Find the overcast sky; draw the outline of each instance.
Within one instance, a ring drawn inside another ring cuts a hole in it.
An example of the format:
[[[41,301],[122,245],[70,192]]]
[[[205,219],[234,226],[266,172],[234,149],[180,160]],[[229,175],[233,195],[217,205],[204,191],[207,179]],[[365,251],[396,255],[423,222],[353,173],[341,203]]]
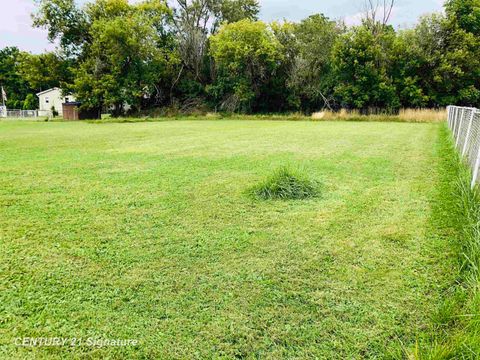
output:
[[[37,53],[47,50],[53,50],[54,46],[48,42],[45,30],[32,28],[32,23],[30,15],[35,9],[35,0],[0,0],[0,48],[7,46],[16,46],[21,49]],[[297,21],[315,13],[323,13],[332,18],[343,19],[349,24],[357,24],[360,18],[363,0],[260,0],[262,8],[261,18],[266,21],[287,19]],[[398,0],[392,16],[392,24],[398,27],[407,27],[415,23],[419,16],[432,12],[441,11],[443,0]]]

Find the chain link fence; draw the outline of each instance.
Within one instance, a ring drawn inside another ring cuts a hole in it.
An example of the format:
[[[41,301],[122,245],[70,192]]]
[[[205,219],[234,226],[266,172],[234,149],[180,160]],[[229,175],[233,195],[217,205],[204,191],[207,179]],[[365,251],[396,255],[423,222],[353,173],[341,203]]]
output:
[[[31,110],[9,109],[5,108],[7,107],[0,106],[0,119],[4,118],[17,119],[32,119],[42,117],[49,117],[49,118],[53,116],[52,111],[48,110]]]
[[[6,118],[21,119],[36,118],[40,116],[39,111],[40,110],[31,110],[9,109],[5,108],[7,107],[0,106],[0,118]]]
[[[456,146],[458,150],[471,168],[473,173],[472,182],[472,187],[473,187],[480,182],[479,172],[480,170],[480,110],[475,108],[452,106],[447,107],[448,115],[448,125],[453,134]]]
[[[26,118],[34,118],[38,117],[38,111],[36,110],[7,110],[7,114],[6,117],[11,118],[21,119]]]

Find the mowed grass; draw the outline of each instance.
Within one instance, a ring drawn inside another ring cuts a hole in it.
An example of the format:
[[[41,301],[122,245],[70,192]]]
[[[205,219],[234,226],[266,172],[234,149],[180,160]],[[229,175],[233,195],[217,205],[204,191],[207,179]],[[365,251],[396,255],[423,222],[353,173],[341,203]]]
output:
[[[415,345],[418,333],[425,331],[451,277],[452,255],[432,224],[432,213],[439,181],[439,124],[248,121],[173,121],[156,123],[115,124],[0,122],[0,235],[1,244],[0,333],[2,358],[132,358],[183,359],[233,358],[292,359],[321,358],[401,358]],[[310,178],[322,184],[322,196],[304,200],[258,200],[245,193],[283,166],[301,167]],[[25,337],[56,337],[83,339],[137,339],[139,344],[132,347],[90,347],[86,345],[55,347],[16,347],[16,339]]]

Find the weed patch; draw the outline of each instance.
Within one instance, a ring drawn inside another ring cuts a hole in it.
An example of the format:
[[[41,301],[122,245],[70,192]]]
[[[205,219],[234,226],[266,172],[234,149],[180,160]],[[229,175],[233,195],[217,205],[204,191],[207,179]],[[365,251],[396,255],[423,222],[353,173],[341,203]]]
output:
[[[298,170],[294,170],[287,167],[282,167],[274,172],[272,175],[263,182],[250,189],[250,194],[259,199],[266,200],[299,200],[317,197],[320,195],[320,185],[317,181],[309,179],[308,176]]]
[[[449,241],[454,255],[457,259],[456,263],[457,267],[451,270],[455,274],[453,285],[445,292],[443,303],[434,315],[433,324],[426,339],[420,340],[420,345],[414,354],[416,359],[477,359],[480,352],[480,228],[480,197],[477,189],[471,189],[470,183],[471,175],[469,169],[460,159],[452,143],[449,132],[446,127],[442,129],[441,140],[441,150],[443,179],[440,189],[442,209],[439,213],[445,226],[450,229],[445,240]]]

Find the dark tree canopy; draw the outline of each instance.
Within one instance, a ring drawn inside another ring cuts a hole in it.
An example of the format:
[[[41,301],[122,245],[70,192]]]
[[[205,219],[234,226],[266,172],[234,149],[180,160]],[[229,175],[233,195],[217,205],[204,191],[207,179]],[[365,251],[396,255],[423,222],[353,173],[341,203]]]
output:
[[[260,6],[258,0],[145,0],[130,4],[128,0],[92,0],[81,6],[74,0],[38,0],[38,8],[33,16],[35,25],[46,29],[50,40],[59,43],[57,52],[38,55],[27,54],[13,47],[0,50],[0,82],[9,95],[8,107],[32,106],[35,92],[55,86],[74,92],[85,107],[108,110],[119,116],[127,109],[136,112],[158,108],[170,108],[184,111],[215,110],[254,112],[295,111],[313,112],[323,109],[351,108],[367,112],[373,110],[394,112],[403,107],[438,107],[450,104],[480,106],[480,0],[446,0],[445,13],[426,15],[411,29],[397,31],[388,25],[395,0],[365,0],[365,14],[362,25],[348,27],[321,14],[315,14],[299,22],[274,22],[270,24],[258,21]]]

